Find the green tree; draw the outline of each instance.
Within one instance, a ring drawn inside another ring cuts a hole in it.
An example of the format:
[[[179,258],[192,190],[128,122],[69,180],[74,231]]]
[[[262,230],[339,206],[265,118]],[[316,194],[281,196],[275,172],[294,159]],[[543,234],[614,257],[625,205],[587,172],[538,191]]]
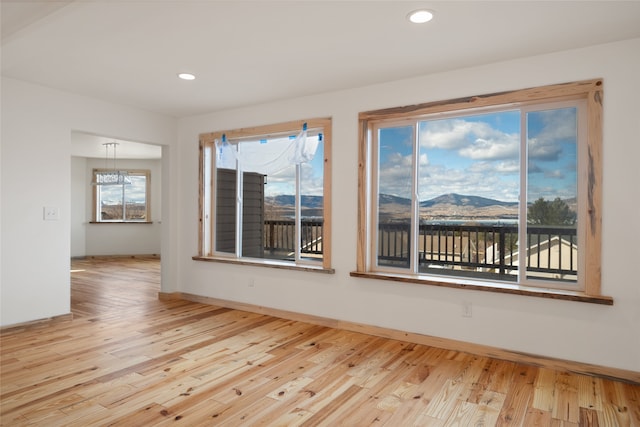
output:
[[[536,225],[574,225],[576,221],[577,217],[576,213],[569,208],[568,204],[559,198],[559,197],[552,201],[546,200],[541,197],[528,207],[528,223]]]

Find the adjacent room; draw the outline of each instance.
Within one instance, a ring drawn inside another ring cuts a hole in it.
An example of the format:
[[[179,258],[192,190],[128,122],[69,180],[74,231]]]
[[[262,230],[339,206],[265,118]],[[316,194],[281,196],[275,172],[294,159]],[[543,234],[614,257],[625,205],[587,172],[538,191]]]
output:
[[[95,1],[3,1],[1,5],[0,325],[1,329],[1,425],[627,425],[640,425],[640,290],[635,269],[640,233],[632,226],[637,217],[640,147],[637,143],[640,82],[640,1]]]

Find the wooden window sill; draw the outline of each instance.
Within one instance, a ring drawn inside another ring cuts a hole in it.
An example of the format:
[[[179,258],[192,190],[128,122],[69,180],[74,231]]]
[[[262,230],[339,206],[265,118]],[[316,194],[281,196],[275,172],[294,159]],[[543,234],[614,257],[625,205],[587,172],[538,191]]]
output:
[[[334,274],[335,270],[332,268],[325,268],[321,266],[315,266],[306,264],[304,265],[297,265],[289,262],[273,260],[251,259],[241,259],[217,257],[193,256],[192,259],[196,261],[202,261],[223,263],[241,265],[250,266],[265,267],[283,269],[301,271],[330,274]]]
[[[538,288],[505,283],[480,283],[460,280],[453,282],[409,275],[394,274],[375,272],[363,272],[355,271],[350,273],[350,276],[364,278],[411,283],[444,287],[459,289],[466,289],[527,296],[591,303],[605,305],[613,305],[613,297],[597,295],[588,295],[583,292],[566,290]]]
[[[90,221],[89,224],[153,224],[153,221]]]

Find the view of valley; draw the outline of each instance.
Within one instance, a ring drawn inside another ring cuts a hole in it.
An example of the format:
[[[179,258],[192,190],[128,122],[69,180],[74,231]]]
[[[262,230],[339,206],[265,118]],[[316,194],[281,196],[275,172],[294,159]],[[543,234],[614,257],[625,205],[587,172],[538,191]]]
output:
[[[476,196],[453,194],[446,194],[420,203],[420,215],[422,220],[431,222],[444,221],[465,221],[472,222],[476,221],[509,222],[514,222],[518,216],[518,202],[507,202]],[[380,221],[385,222],[394,222],[407,217],[411,203],[410,199],[383,194],[380,197]],[[284,195],[286,196],[265,197],[265,219],[289,219],[294,217],[294,196]],[[302,213],[304,218],[317,218],[322,216],[322,204],[323,198],[319,196],[302,196]],[[576,212],[576,198],[564,200],[572,211]]]

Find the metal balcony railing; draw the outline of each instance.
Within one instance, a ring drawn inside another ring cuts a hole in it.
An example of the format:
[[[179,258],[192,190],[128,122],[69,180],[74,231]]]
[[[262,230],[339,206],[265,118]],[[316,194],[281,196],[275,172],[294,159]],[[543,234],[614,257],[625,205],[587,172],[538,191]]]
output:
[[[503,277],[514,276],[523,265],[529,275],[553,279],[560,278],[576,280],[578,257],[576,227],[528,226],[526,257],[524,264],[520,260],[517,225],[476,225],[420,224],[418,236],[418,256],[419,270],[440,269],[456,270],[456,274],[466,273],[496,275]],[[380,224],[378,230],[378,264],[384,266],[408,267],[410,262],[410,223],[394,222]],[[295,249],[295,222],[291,220],[266,220],[264,224],[264,248],[266,253],[292,254]],[[302,220],[301,225],[301,255],[322,255],[323,220]]]
[[[295,252],[295,222],[292,220],[264,220],[264,246],[265,252]],[[301,220],[301,254],[307,254],[320,255],[323,253],[322,248],[323,224],[323,220]]]
[[[519,259],[518,227],[514,225],[454,225],[420,224],[418,236],[418,260],[420,269],[431,268],[443,268],[481,272],[491,272],[502,276],[516,273],[523,264]],[[574,278],[577,274],[577,240],[575,227],[527,226],[527,243],[525,264],[527,272],[542,277],[557,278]],[[386,223],[379,226],[378,239],[378,264],[388,266],[410,266],[410,223]]]

